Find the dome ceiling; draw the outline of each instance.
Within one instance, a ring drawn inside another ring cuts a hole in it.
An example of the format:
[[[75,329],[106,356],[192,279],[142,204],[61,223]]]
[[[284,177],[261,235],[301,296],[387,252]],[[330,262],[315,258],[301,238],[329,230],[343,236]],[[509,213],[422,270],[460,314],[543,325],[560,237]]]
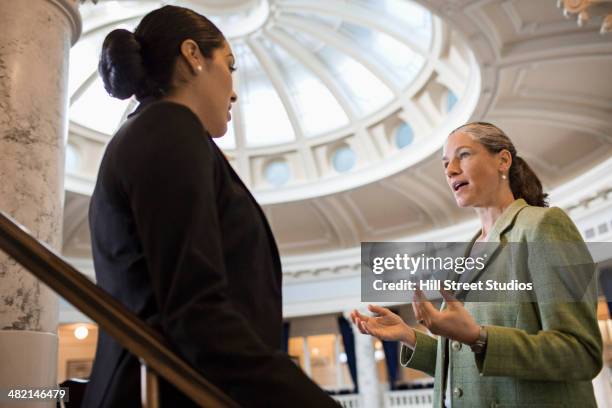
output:
[[[234,165],[263,205],[285,258],[358,247],[360,242],[421,237],[473,220],[473,212],[457,208],[443,176],[439,151],[449,129],[467,120],[486,120],[497,124],[511,136],[521,154],[541,178],[547,191],[553,191],[553,203],[568,207],[584,199],[581,186],[565,187],[612,156],[612,81],[612,40],[598,34],[598,26],[577,27],[575,21],[565,19],[553,0],[531,1],[424,0],[420,2],[435,14],[406,1],[349,1],[286,0],[268,2],[270,16],[257,32],[231,39],[235,53],[242,55],[237,75],[239,89],[263,87],[259,81],[269,81],[267,98],[278,98],[277,106],[287,113],[286,140],[251,146],[243,130],[248,114],[234,114],[234,136],[229,134],[224,148]],[[66,183],[67,191],[64,231],[64,254],[76,258],[90,258],[87,218],[88,197],[108,135],[72,121],[70,129]],[[293,63],[320,81],[348,118],[350,112],[358,118],[318,132],[301,123],[290,80],[304,78],[297,73],[289,79],[283,77],[283,67]],[[401,62],[392,68],[376,55],[379,49],[351,39],[347,24],[390,36],[425,60],[412,77],[401,83]],[[341,99],[346,85],[333,72],[341,65],[321,71],[312,68],[325,66],[326,51],[334,58],[350,58],[385,86],[363,91],[361,82],[349,82],[353,92],[375,92],[382,99],[361,111],[353,97]],[[398,14],[381,18],[383,8],[373,13],[374,3],[378,8],[390,3],[413,8],[430,17],[428,42],[424,52],[409,47],[415,36],[414,25],[398,22]],[[211,7],[250,7],[259,1],[200,1]],[[160,2],[131,2],[141,15]],[[101,1],[96,6],[88,5],[95,18],[103,18],[93,11],[112,3]],[[249,104],[247,95],[240,95],[240,111]],[[85,17],[85,31],[105,22],[91,25]],[[387,102],[383,97],[385,88],[393,95]],[[118,108],[117,126],[125,110]],[[126,21],[137,14],[122,13]],[[461,239],[466,237],[452,235],[447,239]],[[410,38],[411,42],[400,41],[401,36]],[[304,17],[289,18],[300,12]]]
[[[479,73],[468,47],[426,8],[408,0],[249,0],[215,1],[208,0],[152,1],[103,1],[85,4],[82,9],[84,33],[71,52],[69,83],[71,129],[68,148],[67,188],[83,193],[91,192],[93,170],[82,158],[100,157],[105,143],[138,103],[133,99],[122,101],[107,96],[96,68],[102,42],[107,33],[116,28],[134,29],[144,14],[164,4],[175,4],[191,8],[211,18],[228,37],[236,58],[235,88],[239,97],[227,134],[215,140],[227,154],[231,163],[250,187],[260,194],[259,199],[265,203],[293,201],[347,189],[372,182],[412,165],[439,148],[449,127],[465,120],[472,112],[479,90]],[[462,106],[461,113],[451,114],[456,104]]]
[[[230,1],[226,2],[186,0],[182,1],[110,1],[83,5],[84,33],[71,52],[69,89],[71,106],[71,122],[110,136],[134,107],[134,101],[118,101],[106,95],[96,71],[99,53],[104,36],[116,27],[133,30],[144,14],[164,4],[171,3],[191,8],[211,18],[228,36],[237,59],[236,90],[240,98],[239,117],[219,144],[229,150],[295,142],[299,139],[316,137],[348,126],[354,121],[366,118],[387,105],[403,90],[413,82],[428,58],[432,36],[432,15],[426,9],[405,0],[367,1],[354,1],[350,6],[343,1],[307,2],[291,1]],[[384,25],[380,24],[380,15],[386,15],[389,19]]]

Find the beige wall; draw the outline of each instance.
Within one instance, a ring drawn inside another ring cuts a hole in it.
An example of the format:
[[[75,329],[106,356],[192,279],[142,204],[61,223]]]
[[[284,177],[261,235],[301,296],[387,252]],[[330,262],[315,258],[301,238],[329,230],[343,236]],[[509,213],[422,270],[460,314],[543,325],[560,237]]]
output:
[[[87,362],[93,362],[95,354],[98,331],[97,326],[90,324],[63,324],[58,327],[59,346],[58,359],[58,382],[60,383],[67,379],[68,375],[67,368],[69,362],[75,367],[80,367],[77,372],[87,372]],[[81,325],[86,326],[89,331],[88,336],[82,340],[77,339],[74,334],[74,330]]]

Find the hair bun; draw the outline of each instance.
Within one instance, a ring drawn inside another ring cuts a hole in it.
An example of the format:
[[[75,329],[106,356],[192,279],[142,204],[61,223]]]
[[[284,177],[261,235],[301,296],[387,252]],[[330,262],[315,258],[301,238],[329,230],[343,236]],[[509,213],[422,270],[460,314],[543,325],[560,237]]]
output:
[[[120,99],[126,99],[137,93],[145,81],[146,73],[141,52],[141,44],[133,33],[128,30],[122,29],[115,29],[107,35],[103,43],[98,69],[99,74],[102,78],[106,91],[113,97]]]

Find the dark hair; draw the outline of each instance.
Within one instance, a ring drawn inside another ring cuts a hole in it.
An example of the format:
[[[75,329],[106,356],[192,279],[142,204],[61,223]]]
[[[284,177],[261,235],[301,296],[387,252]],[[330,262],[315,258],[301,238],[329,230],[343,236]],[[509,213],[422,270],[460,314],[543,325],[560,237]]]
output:
[[[543,207],[548,207],[547,199],[548,194],[544,193],[540,180],[524,159],[518,156],[516,149],[509,137],[500,129],[495,125],[485,122],[472,122],[461,126],[451,132],[450,135],[460,132],[464,132],[468,134],[485,147],[490,153],[497,153],[503,150],[509,151],[512,157],[512,164],[509,170],[508,176],[511,190],[515,198],[523,198],[529,205]]]
[[[188,39],[195,41],[204,57],[211,58],[215,49],[222,47],[225,39],[221,31],[207,18],[187,8],[168,5],[147,14],[141,21],[133,33],[124,29],[116,29],[107,35],[103,44],[98,70],[103,80],[106,91],[112,96],[119,99],[128,99],[134,94],[139,101],[150,96],[159,97],[171,90],[176,59],[180,54],[181,44]]]

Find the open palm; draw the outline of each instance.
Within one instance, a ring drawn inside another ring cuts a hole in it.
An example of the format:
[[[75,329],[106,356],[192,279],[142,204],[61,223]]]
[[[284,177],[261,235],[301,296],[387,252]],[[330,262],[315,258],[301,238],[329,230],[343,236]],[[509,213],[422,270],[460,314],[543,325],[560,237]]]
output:
[[[367,306],[371,312],[375,314],[374,316],[363,315],[355,309],[351,314],[351,318],[353,322],[363,334],[369,334],[381,340],[390,341],[407,341],[407,337],[411,334],[412,330],[398,315],[385,308],[372,305]]]
[[[473,344],[478,338],[480,334],[480,327],[475,320],[460,301],[456,300],[450,291],[441,290],[440,292],[446,302],[446,308],[439,310],[427,299],[422,291],[416,290],[412,305],[416,317],[431,333],[452,339],[467,344]]]

